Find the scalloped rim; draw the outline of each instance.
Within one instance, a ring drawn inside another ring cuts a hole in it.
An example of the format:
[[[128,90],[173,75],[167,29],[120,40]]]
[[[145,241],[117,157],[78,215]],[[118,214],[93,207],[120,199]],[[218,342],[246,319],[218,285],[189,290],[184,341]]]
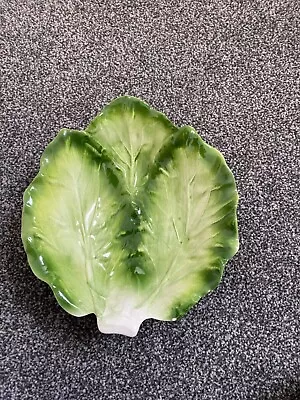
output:
[[[235,217],[233,222],[236,234],[235,242],[231,247],[231,255],[224,261],[223,266],[235,255],[239,248],[238,226],[237,213],[238,202],[239,198],[234,177],[232,172],[228,166],[224,157],[217,149],[204,141],[200,135],[196,132],[194,128],[188,125],[179,128],[170,121],[165,114],[152,108],[145,102],[135,97],[126,95],[116,98],[106,105],[100,113],[98,113],[85,130],[79,131],[65,128],[59,131],[58,135],[48,144],[41,157],[40,164],[40,168],[38,173],[24,192],[23,199],[22,222],[22,231],[21,235],[23,243],[27,256],[29,264],[34,274],[41,280],[47,283],[51,288],[59,304],[64,309],[74,316],[83,316],[88,314],[75,311],[76,307],[70,302],[64,294],[56,290],[53,284],[45,276],[32,259],[32,250],[28,248],[26,232],[23,222],[26,211],[25,206],[31,188],[43,175],[43,168],[46,162],[46,155],[52,148],[58,136],[66,132],[79,132],[87,135],[93,142],[97,143],[99,147],[103,147],[97,141],[93,139],[93,134],[90,132],[97,123],[99,119],[105,118],[107,113],[113,112],[115,107],[128,107],[136,109],[142,113],[147,112],[148,115],[157,117],[174,133],[179,129],[187,129],[194,134],[200,139],[204,146],[208,148],[210,152],[214,152],[221,161],[231,175],[235,188],[235,202],[234,211]],[[140,326],[143,321],[150,318],[145,315],[141,315],[134,317],[125,316],[117,321],[112,320],[111,322],[104,323],[98,317],[97,321],[99,330],[104,333],[118,333],[133,337],[137,334]],[[185,314],[196,302],[186,309]],[[222,277],[222,273],[218,282],[216,286],[220,283]],[[176,320],[178,318],[172,318],[168,321]],[[70,311],[70,304],[72,308]]]

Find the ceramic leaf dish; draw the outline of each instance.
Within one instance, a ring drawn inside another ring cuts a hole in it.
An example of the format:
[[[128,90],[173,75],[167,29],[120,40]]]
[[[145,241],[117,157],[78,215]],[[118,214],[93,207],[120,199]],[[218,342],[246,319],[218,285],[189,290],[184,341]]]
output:
[[[92,313],[96,314],[99,330],[104,333],[116,333],[135,336],[143,320],[150,318],[173,321],[185,314],[198,300],[217,286],[220,281],[225,264],[238,250],[238,241],[236,211],[238,198],[234,178],[223,157],[218,151],[204,142],[191,126],[177,128],[163,115],[136,98],[125,96],[112,100],[84,131],[63,129],[47,147],[41,158],[39,173],[25,191],[22,221],[22,238],[30,266],[37,277],[49,284],[61,306],[74,316],[83,316]]]

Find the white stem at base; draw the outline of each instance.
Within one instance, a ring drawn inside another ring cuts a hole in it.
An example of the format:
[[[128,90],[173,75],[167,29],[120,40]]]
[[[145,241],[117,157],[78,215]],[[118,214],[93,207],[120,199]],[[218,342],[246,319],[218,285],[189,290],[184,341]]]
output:
[[[129,317],[129,316],[114,314],[116,315],[112,315],[102,318],[97,318],[97,322],[99,330],[103,333],[108,334],[120,334],[131,337],[135,337],[137,334],[141,324],[145,318],[136,318],[136,316]]]

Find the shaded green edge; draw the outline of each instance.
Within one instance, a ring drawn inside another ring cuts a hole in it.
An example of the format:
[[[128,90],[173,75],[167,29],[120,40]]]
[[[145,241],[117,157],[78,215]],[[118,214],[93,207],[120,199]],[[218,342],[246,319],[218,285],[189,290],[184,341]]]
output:
[[[164,157],[168,158],[168,147],[184,147],[184,144],[196,148],[203,157],[203,151],[206,150],[212,154],[214,152],[225,168],[230,176],[235,189],[235,204],[232,208],[233,216],[230,223],[232,234],[230,241],[232,242],[228,249],[227,255],[218,258],[220,262],[219,268],[211,268],[212,274],[207,277],[210,282],[208,289],[206,291],[199,292],[199,296],[192,301],[186,302],[181,301],[174,305],[167,319],[170,320],[178,319],[185,315],[199,300],[218,286],[221,281],[225,265],[236,253],[239,249],[237,216],[238,194],[234,177],[223,156],[217,149],[207,144],[195,130],[190,126],[185,126],[178,128],[162,113],[157,111],[149,106],[146,102],[132,96],[120,96],[104,107],[102,112],[97,115],[87,127],[84,131],[79,131],[67,129],[62,129],[49,145],[46,148],[41,158],[40,165],[40,171],[25,191],[23,198],[22,227],[22,239],[31,269],[38,278],[49,284],[59,304],[72,315],[79,316],[86,315],[75,311],[76,306],[66,297],[58,287],[54,287],[45,276],[37,259],[37,255],[33,247],[28,245],[25,240],[23,221],[23,216],[26,212],[25,209],[26,199],[31,188],[42,174],[44,161],[48,153],[59,136],[64,132],[84,134],[94,141],[94,148],[101,147],[103,154],[105,151],[97,140],[92,134],[92,129],[101,119],[106,117],[106,114],[118,110],[118,108],[126,107],[136,110],[149,117],[158,118],[166,127],[172,131],[171,140],[171,145],[167,142],[159,152],[149,175],[153,179],[158,173],[161,163],[165,163]],[[112,161],[107,156],[106,161]],[[211,279],[212,275],[216,275],[214,279]],[[183,132],[182,138],[178,135]]]

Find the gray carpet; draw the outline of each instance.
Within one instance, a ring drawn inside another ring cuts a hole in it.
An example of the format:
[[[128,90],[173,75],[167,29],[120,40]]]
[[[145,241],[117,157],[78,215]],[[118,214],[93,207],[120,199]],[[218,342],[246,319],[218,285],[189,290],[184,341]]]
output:
[[[157,1],[0,0],[0,37],[1,99],[0,122],[1,148],[1,271],[1,399],[77,399],[138,399],[231,399],[300,399],[300,356],[299,175],[300,167],[299,94],[299,2],[295,1]],[[206,141],[221,150],[236,177],[240,198],[239,213],[240,251],[227,266],[223,281],[217,290],[205,298],[177,323],[165,323],[151,320],[144,322],[138,336],[132,339],[116,335],[106,336],[99,333],[93,315],[78,319],[67,314],[58,306],[48,286],[35,278],[27,264],[20,238],[20,223],[23,191],[37,172],[40,154],[61,127],[83,128],[111,98],[125,93],[138,96],[167,114],[176,124],[192,124]]]

